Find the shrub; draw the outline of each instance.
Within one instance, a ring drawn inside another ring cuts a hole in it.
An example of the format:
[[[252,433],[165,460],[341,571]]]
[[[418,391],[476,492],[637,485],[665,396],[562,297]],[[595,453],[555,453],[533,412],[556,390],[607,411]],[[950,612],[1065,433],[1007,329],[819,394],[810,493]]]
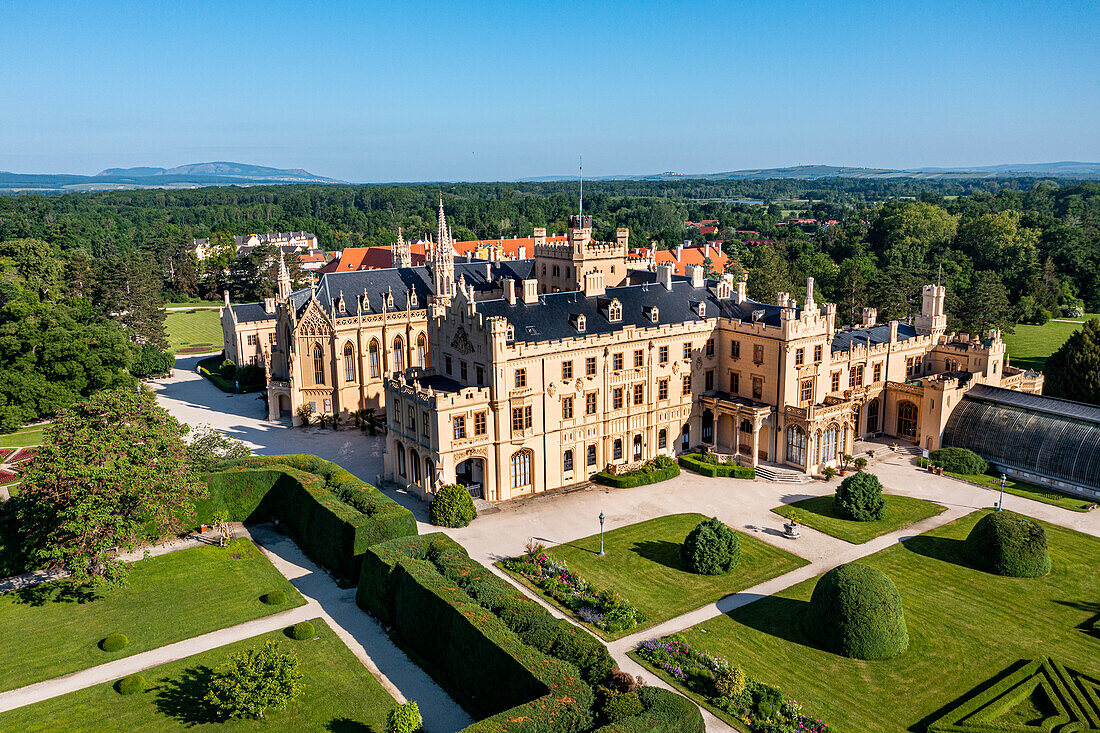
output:
[[[268,710],[279,710],[286,707],[289,702],[301,694],[303,677],[297,656],[293,652],[287,653],[281,652],[276,641],[268,639],[261,647],[254,647],[231,656],[211,674],[204,700],[217,712],[226,717],[241,717],[263,718]]]
[[[844,479],[836,491],[833,505],[834,509],[840,517],[858,521],[871,521],[881,519],[885,513],[886,503],[881,483],[877,477],[869,473],[861,471]]]
[[[415,733],[422,728],[422,718],[416,701],[409,701],[405,703],[396,705],[389,713],[387,717],[387,733]]]
[[[994,574],[1013,577],[1042,577],[1051,570],[1051,561],[1047,546],[1045,530],[1037,522],[1009,511],[994,511],[981,518],[972,529],[965,542],[966,555],[970,562],[981,569]]]
[[[455,528],[468,526],[477,515],[471,496],[465,488],[456,484],[443,484],[430,504],[429,520],[432,525]]]
[[[125,635],[118,633],[112,633],[99,642],[99,646],[103,651],[111,653],[119,651],[129,645],[130,641]]]
[[[857,471],[862,471],[867,468],[868,463],[867,458],[861,456],[854,459],[853,466]]]
[[[729,698],[738,698],[745,692],[747,685],[747,679],[743,669],[739,666],[723,669],[715,676],[715,687],[719,695]]]
[[[287,596],[285,592],[281,590],[277,590],[264,594],[260,599],[264,604],[271,605],[284,605],[287,601]]]
[[[837,471],[833,466],[827,466],[821,471],[826,481],[830,481],[837,475]]]
[[[929,454],[933,463],[948,472],[966,475],[978,475],[985,474],[989,468],[988,462],[969,449],[956,447],[935,449]]]
[[[728,477],[742,479],[755,479],[755,469],[750,466],[744,466],[734,463],[719,463],[708,460],[700,454],[685,454],[678,457],[678,461],[680,466],[709,477]]]
[[[740,555],[739,541],[735,532],[716,518],[705,519],[691,531],[681,546],[681,562],[684,569],[700,574],[716,575],[730,572],[739,563]]]
[[[851,563],[835,568],[824,575],[816,585],[811,598],[807,621],[807,630],[810,636],[828,650],[844,656],[870,660],[890,658],[904,651],[908,645],[908,635],[899,593],[890,578],[879,570],[860,563]]]
[[[608,690],[609,693],[600,711],[603,719],[610,723],[616,722],[625,718],[636,716],[644,712],[644,708],[639,697],[636,692],[616,693]]]
[[[310,621],[303,621],[295,624],[288,629],[288,634],[292,639],[301,641],[311,639],[316,635],[315,627]]]
[[[265,386],[265,374],[263,366],[252,364],[240,367],[236,373],[236,377],[242,388]]]
[[[119,694],[128,695],[143,692],[146,688],[146,682],[144,678],[141,674],[132,674],[117,681],[115,685],[116,690]]]
[[[132,375],[140,379],[162,376],[170,372],[175,365],[175,357],[171,354],[161,350],[151,344],[134,345],[133,354],[133,361],[129,370]]]
[[[613,475],[607,472],[599,472],[593,476],[593,480],[601,484],[616,488],[630,488],[660,482],[679,475],[680,471],[679,466],[666,456],[660,456],[639,469],[622,474]]]
[[[227,380],[234,380],[237,373],[237,365],[230,359],[226,358],[219,366],[219,372],[220,376]]]

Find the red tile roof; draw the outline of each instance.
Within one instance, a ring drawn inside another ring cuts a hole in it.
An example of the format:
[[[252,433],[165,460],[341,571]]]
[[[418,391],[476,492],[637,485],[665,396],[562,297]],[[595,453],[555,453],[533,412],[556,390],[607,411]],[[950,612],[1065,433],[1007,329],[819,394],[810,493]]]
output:
[[[325,273],[357,271],[361,270],[382,269],[392,267],[392,252],[390,247],[354,247],[344,249],[338,258],[329,262],[320,270]],[[414,243],[410,245],[412,252],[412,265],[417,266],[425,263],[424,248],[422,244]]]
[[[531,237],[524,238],[513,238],[491,239],[459,241],[454,243],[455,255],[463,255],[473,253],[484,247],[493,247],[503,250],[504,258],[519,259],[519,248],[524,248],[527,259],[534,257],[535,238]],[[546,244],[562,244],[568,241],[567,235],[552,235],[546,237]]]
[[[677,261],[677,250],[658,250],[655,254],[655,261],[656,265],[667,264],[674,264],[674,272],[678,275],[686,275],[686,265],[703,265],[708,251],[707,245],[701,246],[679,248],[680,257]],[[728,257],[718,248],[711,246],[709,250],[709,256],[712,262],[713,269],[718,272],[723,272],[729,261]]]

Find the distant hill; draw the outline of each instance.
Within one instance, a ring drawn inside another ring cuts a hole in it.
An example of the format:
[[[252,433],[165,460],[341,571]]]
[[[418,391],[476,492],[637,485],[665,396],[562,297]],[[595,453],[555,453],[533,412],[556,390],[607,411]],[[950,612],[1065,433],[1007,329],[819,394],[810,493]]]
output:
[[[292,183],[339,184],[343,181],[315,175],[303,169],[284,169],[230,162],[210,162],[183,165],[172,168],[146,167],[122,168],[108,168],[93,176],[69,174],[19,174],[0,171],[0,190],[14,191],[65,192],[143,188],[192,188],[221,185],[258,185],[278,183]]]

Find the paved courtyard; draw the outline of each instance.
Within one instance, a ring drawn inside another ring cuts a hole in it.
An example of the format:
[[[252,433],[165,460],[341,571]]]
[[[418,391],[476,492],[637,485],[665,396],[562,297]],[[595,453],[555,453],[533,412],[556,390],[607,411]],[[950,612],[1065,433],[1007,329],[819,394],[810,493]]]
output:
[[[784,538],[781,518],[769,511],[777,505],[834,492],[838,479],[831,483],[782,484],[759,480],[711,479],[687,471],[667,482],[629,489],[587,488],[512,502],[482,516],[467,528],[443,530],[466,547],[471,556],[487,565],[522,552],[530,537],[551,546],[598,533],[600,512],[605,514],[605,528],[612,529],[672,513],[697,512],[717,517],[727,524],[810,560],[811,564],[608,645],[623,670],[644,675],[650,684],[659,682],[625,655],[642,639],[678,631],[887,547],[903,539],[945,524],[977,509],[991,507],[997,499],[997,491],[921,471],[910,454],[895,454],[872,461],[867,469],[879,476],[888,492],[935,501],[947,507],[947,511],[919,523],[856,546],[804,526],[799,540]],[[263,402],[253,395],[227,396],[193,371],[196,358],[178,359],[175,376],[156,385],[162,404],[177,418],[193,425],[208,424],[248,443],[260,454],[311,453],[339,463],[371,483],[382,470],[383,440],[352,430],[297,429],[267,422]],[[1006,494],[1006,508],[1100,537],[1100,511],[1080,513]],[[416,513],[422,533],[439,530],[426,523],[426,504],[403,492],[386,491]],[[712,716],[705,713],[708,731],[732,730]]]

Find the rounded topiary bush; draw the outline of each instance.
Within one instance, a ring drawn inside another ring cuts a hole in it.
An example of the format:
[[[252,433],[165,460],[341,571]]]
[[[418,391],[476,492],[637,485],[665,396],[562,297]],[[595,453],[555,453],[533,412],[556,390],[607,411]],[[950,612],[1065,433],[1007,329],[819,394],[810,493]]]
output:
[[[117,693],[124,695],[128,695],[143,692],[146,688],[146,682],[144,678],[141,674],[133,674],[119,680],[115,686]]]
[[[416,701],[409,701],[405,703],[396,705],[388,714],[386,728],[387,733],[415,733],[421,730],[423,721]]]
[[[441,486],[430,506],[430,521],[432,525],[455,528],[468,526],[477,515],[471,496],[465,488],[456,484],[446,484]]]
[[[287,597],[285,592],[281,590],[270,592],[263,595],[260,600],[265,604],[270,605],[284,605],[287,601]]]
[[[929,454],[933,464],[941,467],[948,472],[969,475],[978,475],[985,474],[989,468],[988,462],[969,449],[957,447],[935,449]]]
[[[858,563],[849,563],[829,571],[818,582],[812,594],[807,620],[807,630],[810,636],[827,650],[844,656],[869,660],[890,658],[904,651],[908,645],[908,635],[899,593],[890,578],[877,569]]]
[[[739,541],[735,532],[715,517],[702,521],[689,534],[681,546],[681,561],[683,569],[700,574],[716,575],[730,572],[739,563],[740,557]]]
[[[1009,511],[994,511],[981,518],[972,529],[965,542],[966,558],[976,567],[994,574],[1013,577],[1042,577],[1052,569],[1045,531],[1037,522]]]
[[[881,482],[877,477],[864,471],[860,471],[844,479],[836,491],[833,504],[834,509],[840,517],[857,521],[872,521],[882,519],[886,509],[886,503]]]
[[[292,625],[288,630],[288,635],[295,640],[305,640],[314,638],[316,631],[314,625],[308,621],[303,621]]]
[[[121,650],[130,644],[129,640],[125,635],[118,633],[112,633],[99,642],[99,647],[106,652],[115,652]]]

